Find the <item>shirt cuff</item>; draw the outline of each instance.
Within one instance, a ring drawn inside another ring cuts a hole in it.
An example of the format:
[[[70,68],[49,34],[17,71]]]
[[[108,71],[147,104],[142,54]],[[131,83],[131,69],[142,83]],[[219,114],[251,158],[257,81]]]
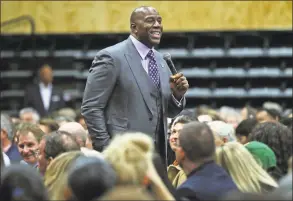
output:
[[[182,102],[184,97],[181,98],[180,101],[177,100],[173,94],[172,93],[172,97],[175,102],[179,108],[180,106],[181,108]]]

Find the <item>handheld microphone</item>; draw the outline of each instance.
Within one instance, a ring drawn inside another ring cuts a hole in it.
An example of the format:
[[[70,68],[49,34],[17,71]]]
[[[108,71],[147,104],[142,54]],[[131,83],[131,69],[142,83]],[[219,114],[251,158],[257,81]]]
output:
[[[171,71],[172,75],[178,74],[177,73],[177,71],[174,65],[174,64],[171,59],[171,55],[169,53],[165,53],[163,57],[166,62],[168,66]]]

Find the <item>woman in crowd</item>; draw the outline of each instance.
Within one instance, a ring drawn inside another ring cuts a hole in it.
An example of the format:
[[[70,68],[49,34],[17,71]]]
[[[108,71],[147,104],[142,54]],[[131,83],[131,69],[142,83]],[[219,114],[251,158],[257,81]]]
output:
[[[39,144],[42,138],[45,134],[38,126],[37,124],[26,123],[22,123],[24,124],[19,128],[17,138],[17,144],[19,152],[23,159],[21,162],[30,165],[34,167],[37,167],[38,156],[39,150]]]
[[[260,193],[269,192],[273,190],[279,186],[274,180],[257,162],[247,149],[241,144],[237,142],[228,142],[222,146],[217,148],[216,153],[216,162],[224,168],[230,174],[240,191],[250,193]]]
[[[44,178],[44,183],[48,191],[49,196],[51,200],[67,200],[68,197],[71,197],[70,192],[67,187],[68,185],[68,171],[70,167],[70,166],[78,157],[83,155],[84,154],[80,151],[73,151],[75,152],[70,152],[64,153],[58,156],[51,162],[47,168]]]
[[[115,171],[117,176],[117,180],[115,188],[112,190],[117,191],[122,188],[123,189],[130,192],[136,189],[140,191],[147,191],[148,189],[155,195],[156,199],[161,200],[174,200],[174,198],[168,190],[161,179],[156,170],[152,161],[153,147],[153,143],[152,139],[148,136],[144,134],[140,133],[126,133],[122,135],[116,135],[110,144],[103,153],[106,159],[112,166]]]

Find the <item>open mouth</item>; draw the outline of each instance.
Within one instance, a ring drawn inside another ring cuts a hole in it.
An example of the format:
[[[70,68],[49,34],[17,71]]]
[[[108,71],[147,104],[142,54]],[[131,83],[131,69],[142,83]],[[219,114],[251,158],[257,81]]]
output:
[[[161,31],[151,31],[150,33],[153,38],[160,38],[161,36]]]

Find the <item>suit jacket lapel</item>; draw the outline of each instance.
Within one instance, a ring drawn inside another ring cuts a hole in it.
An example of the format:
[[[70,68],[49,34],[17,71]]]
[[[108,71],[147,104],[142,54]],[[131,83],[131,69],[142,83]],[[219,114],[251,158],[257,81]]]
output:
[[[156,88],[143,68],[142,64],[141,63],[141,58],[139,54],[132,43],[131,39],[130,38],[127,40],[127,44],[128,50],[125,54],[126,59],[132,72],[137,84],[145,103],[146,104],[148,108],[150,113],[152,114],[151,107],[151,98],[150,94],[151,95],[157,96],[154,90],[156,90]]]
[[[38,84],[36,92],[37,96],[37,98],[39,101],[41,107],[43,111],[47,111],[46,110],[44,106],[43,99],[42,99],[40,86]]]

